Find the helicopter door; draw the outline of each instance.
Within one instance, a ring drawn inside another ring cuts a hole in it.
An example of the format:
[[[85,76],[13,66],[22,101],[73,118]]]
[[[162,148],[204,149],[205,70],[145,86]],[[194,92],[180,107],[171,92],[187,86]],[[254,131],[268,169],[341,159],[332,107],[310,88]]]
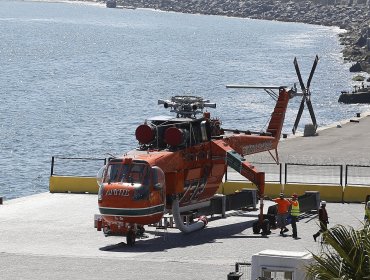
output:
[[[165,204],[165,177],[164,173],[161,168],[155,166],[151,168],[152,183],[152,187],[150,200],[152,205],[155,204]]]

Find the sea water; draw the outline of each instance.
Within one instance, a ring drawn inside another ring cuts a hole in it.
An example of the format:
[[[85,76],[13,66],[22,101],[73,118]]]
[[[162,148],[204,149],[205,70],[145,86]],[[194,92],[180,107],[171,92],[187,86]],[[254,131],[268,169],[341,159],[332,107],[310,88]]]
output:
[[[319,126],[329,125],[351,117],[357,113],[367,110],[368,106],[344,105],[337,102],[341,90],[351,88],[351,75],[341,56],[341,47],[338,42],[339,29],[312,25],[225,17],[184,14],[146,10],[108,9],[103,5],[84,3],[57,3],[17,1],[0,1],[0,195],[9,199],[47,191],[52,156],[105,158],[111,155],[118,155],[136,147],[135,128],[149,116],[171,114],[157,103],[157,99],[167,99],[174,95],[188,94],[201,96],[217,103],[217,109],[209,109],[211,115],[221,119],[223,127],[260,131],[265,130],[275,102],[262,90],[226,90],[226,84],[245,84],[279,86],[292,86],[298,82],[292,60],[297,56],[303,79],[306,84],[316,53],[321,58],[311,84],[312,101]],[[292,99],[287,112],[284,132],[290,134],[301,98]],[[308,112],[304,112],[298,130],[303,131],[304,125],[311,122]],[[84,163],[74,169],[75,175],[86,173]],[[89,175],[94,176],[98,170],[99,166],[88,171]]]

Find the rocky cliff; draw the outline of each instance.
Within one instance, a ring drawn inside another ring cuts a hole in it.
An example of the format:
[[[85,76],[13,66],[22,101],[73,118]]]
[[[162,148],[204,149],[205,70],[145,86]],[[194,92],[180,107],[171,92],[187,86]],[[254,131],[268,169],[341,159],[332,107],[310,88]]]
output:
[[[353,63],[350,71],[354,72],[365,71],[370,73],[370,53],[367,46],[368,36],[368,28],[370,21],[369,14],[370,0],[317,0],[311,1],[305,0],[283,1],[263,0],[247,0],[243,1],[237,0],[117,0],[117,4],[124,7],[137,8],[147,8],[186,13],[230,16],[291,22],[300,22],[312,24],[331,26],[337,26],[348,31],[340,35],[340,41],[343,46],[343,58]]]

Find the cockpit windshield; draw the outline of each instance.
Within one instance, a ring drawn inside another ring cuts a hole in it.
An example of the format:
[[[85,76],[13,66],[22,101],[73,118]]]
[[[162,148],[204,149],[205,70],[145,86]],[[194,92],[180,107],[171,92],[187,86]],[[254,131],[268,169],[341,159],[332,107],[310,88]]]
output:
[[[134,184],[135,183],[139,184],[148,185],[150,178],[150,169],[149,164],[132,162],[133,163],[128,164],[120,162],[113,162],[108,165],[108,167],[104,182],[111,183],[117,182]]]

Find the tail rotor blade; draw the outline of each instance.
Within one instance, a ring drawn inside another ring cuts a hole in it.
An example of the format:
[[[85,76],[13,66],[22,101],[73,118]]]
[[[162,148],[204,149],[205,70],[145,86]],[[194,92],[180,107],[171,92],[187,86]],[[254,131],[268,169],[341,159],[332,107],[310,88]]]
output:
[[[305,86],[302,79],[300,71],[296,57],[294,59],[294,64],[298,79],[299,79],[299,81],[302,91],[305,92]]]
[[[311,101],[309,98],[306,102],[308,108],[312,121],[313,125],[314,125],[316,131],[317,126],[317,122],[316,119],[312,105]]]
[[[307,89],[311,88],[310,87],[310,84],[314,73],[319,60],[318,55],[316,55],[312,68],[310,74],[307,84]]]
[[[302,113],[304,109],[305,99],[305,97],[303,97],[299,108],[295,122],[292,130],[292,131],[294,135],[296,131],[301,117]]]

